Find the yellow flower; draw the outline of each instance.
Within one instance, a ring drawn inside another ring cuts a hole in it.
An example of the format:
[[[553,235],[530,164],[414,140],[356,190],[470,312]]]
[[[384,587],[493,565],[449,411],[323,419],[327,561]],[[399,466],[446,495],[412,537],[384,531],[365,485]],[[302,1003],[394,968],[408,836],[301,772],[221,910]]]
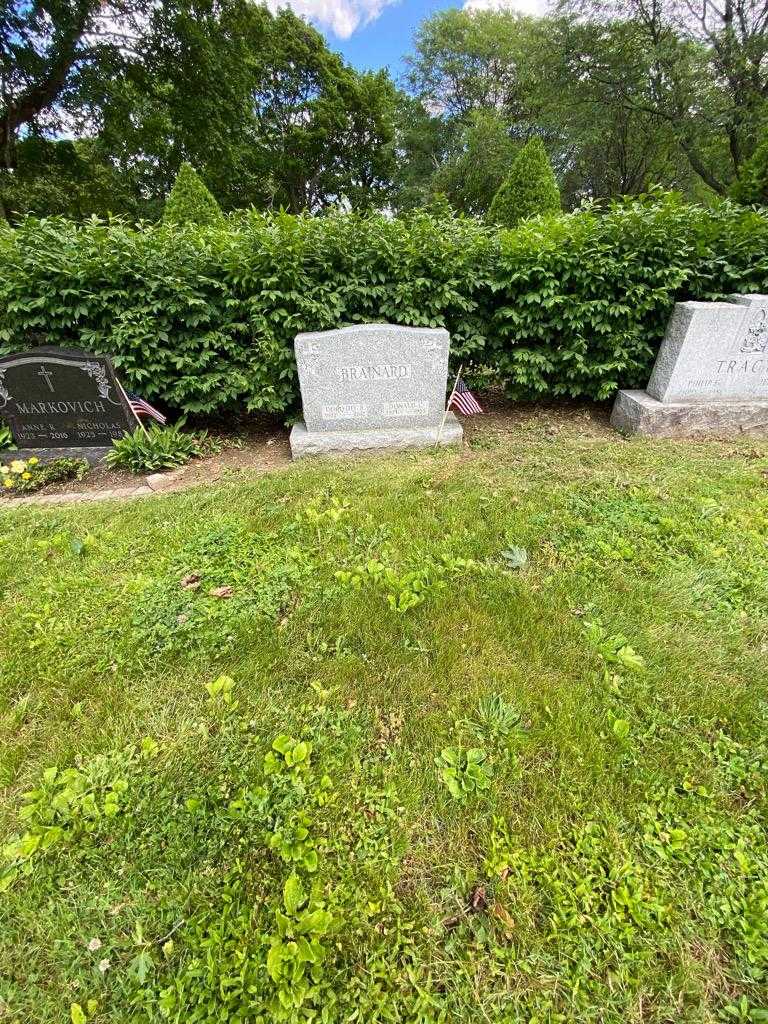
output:
[[[5,488],[12,488],[14,485],[13,481],[10,477],[6,477],[3,482]]]
[[[7,475],[10,471],[7,465],[1,465],[0,468],[0,474],[3,475]]]
[[[26,469],[26,463],[22,460],[15,460],[11,462],[10,467],[11,472],[18,474],[23,473]]]
[[[28,480],[32,479],[32,474],[29,472],[25,472],[21,474],[21,476],[23,480]]]
[[[33,466],[38,464],[39,460],[38,458],[33,456],[28,460],[28,464],[29,466]]]

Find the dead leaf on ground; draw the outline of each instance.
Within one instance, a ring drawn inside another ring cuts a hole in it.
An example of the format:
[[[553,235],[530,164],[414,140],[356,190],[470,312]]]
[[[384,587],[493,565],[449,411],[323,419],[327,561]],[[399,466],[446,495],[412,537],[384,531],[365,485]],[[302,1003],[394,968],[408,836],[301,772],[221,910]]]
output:
[[[179,585],[184,589],[193,590],[197,589],[200,585],[201,578],[199,574],[191,573],[182,578]]]
[[[488,901],[485,886],[479,883],[474,886],[470,896],[469,904],[467,910],[471,912],[479,912],[488,908]]]
[[[503,905],[496,901],[491,908],[491,914],[498,920],[501,925],[505,935],[509,939],[513,938],[515,923],[513,918]]]
[[[232,597],[234,592],[234,587],[227,585],[219,587],[213,588],[208,591],[209,596],[221,599],[227,599]]]
[[[465,918],[466,915],[463,911],[462,913],[450,916],[442,920],[442,924],[445,929],[449,931],[457,927]]]
[[[282,629],[286,628],[291,616],[299,605],[299,595],[295,594],[278,610],[278,628]]]
[[[443,927],[447,930],[451,930],[457,927],[468,915],[484,911],[489,907],[489,903],[485,885],[482,883],[476,883],[471,890],[467,904],[460,913],[445,918],[442,922]]]

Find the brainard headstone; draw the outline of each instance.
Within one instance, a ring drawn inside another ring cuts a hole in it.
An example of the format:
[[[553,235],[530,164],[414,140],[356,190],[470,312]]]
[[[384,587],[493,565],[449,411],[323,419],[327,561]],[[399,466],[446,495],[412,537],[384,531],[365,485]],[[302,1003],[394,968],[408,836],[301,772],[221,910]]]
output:
[[[661,437],[717,435],[732,436],[744,433],[768,435],[768,295],[730,295],[728,302],[685,302],[676,304],[645,391],[619,391],[610,420],[613,426],[625,432]]]
[[[23,454],[74,454],[94,461],[106,452],[114,440],[135,429],[136,420],[118,383],[110,359],[83,351],[40,346],[31,351],[0,357],[0,418],[9,424],[15,443]]]
[[[298,334],[295,344],[304,420],[293,427],[290,440],[293,457],[371,449],[413,447],[462,443],[463,429],[451,412],[444,419],[450,334],[443,328],[418,328],[385,324],[362,324],[329,331]]]

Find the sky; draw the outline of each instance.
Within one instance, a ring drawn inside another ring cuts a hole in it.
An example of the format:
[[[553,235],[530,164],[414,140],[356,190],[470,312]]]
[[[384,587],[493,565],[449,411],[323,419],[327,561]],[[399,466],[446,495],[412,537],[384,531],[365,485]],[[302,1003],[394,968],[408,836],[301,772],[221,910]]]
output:
[[[404,71],[403,57],[411,50],[414,33],[420,22],[435,12],[452,7],[463,7],[469,9],[503,8],[530,14],[543,14],[546,9],[548,0],[267,0],[273,10],[281,6],[289,6],[323,32],[331,49],[340,52],[349,63],[361,70],[375,70],[385,67],[389,69],[394,79],[398,80]]]

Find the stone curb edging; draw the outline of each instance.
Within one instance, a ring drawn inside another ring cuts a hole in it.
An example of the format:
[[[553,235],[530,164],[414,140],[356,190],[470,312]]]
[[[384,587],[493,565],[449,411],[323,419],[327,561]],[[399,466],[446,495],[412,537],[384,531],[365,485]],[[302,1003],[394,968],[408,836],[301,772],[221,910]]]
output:
[[[5,499],[0,508],[7,507],[11,508],[25,506],[50,505],[114,499],[121,500],[146,496],[167,490],[182,474],[184,470],[177,470],[173,472],[151,474],[144,478],[144,483],[135,486],[109,489],[97,491],[90,491],[45,495],[32,495]]]

